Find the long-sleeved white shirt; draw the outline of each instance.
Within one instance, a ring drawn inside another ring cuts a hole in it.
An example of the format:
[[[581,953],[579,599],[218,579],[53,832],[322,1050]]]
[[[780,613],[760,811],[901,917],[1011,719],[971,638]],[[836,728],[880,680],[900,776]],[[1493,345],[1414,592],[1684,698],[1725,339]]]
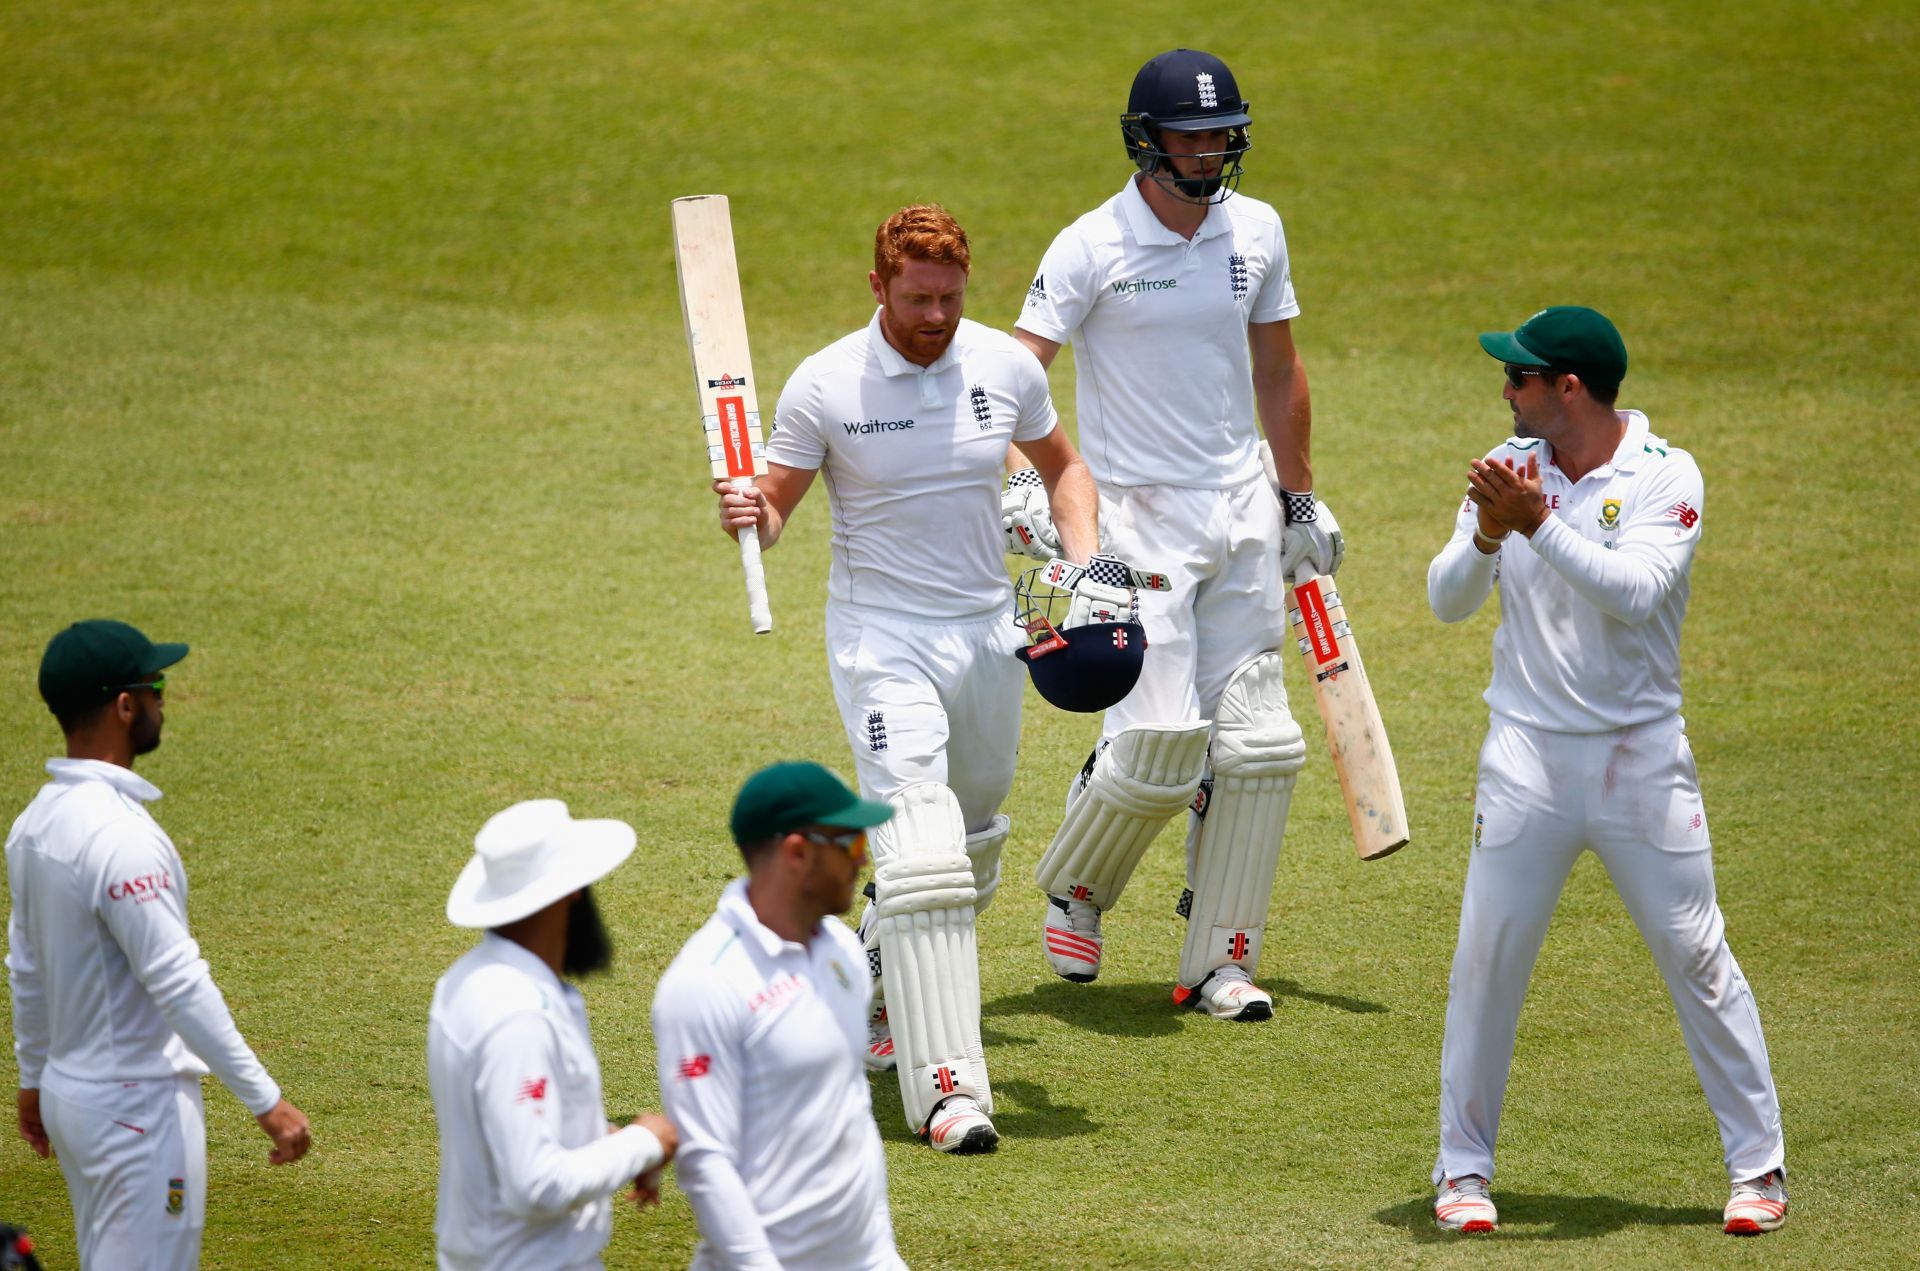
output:
[[[1704,498],[1702,475],[1690,454],[1651,434],[1646,417],[1637,411],[1622,411],[1626,432],[1611,461],[1571,483],[1553,462],[1551,447],[1543,441],[1510,439],[1488,454],[1491,460],[1536,458],[1550,515],[1531,538],[1512,533],[1491,557],[1471,541],[1478,514],[1471,500],[1462,501],[1451,539],[1429,566],[1429,604],[1441,621],[1458,622],[1475,612],[1499,583],[1502,619],[1493,639],[1493,676],[1484,698],[1495,713],[1552,732],[1603,733],[1668,717],[1681,708],[1680,637],[1688,601],[1690,564],[1701,533]]]
[[[613,1191],[661,1162],[664,1150],[652,1132],[634,1125],[608,1133],[600,1075],[581,996],[533,952],[490,931],[438,981],[429,1017],[428,1067],[441,1151],[436,1230],[439,1265],[444,1271],[502,1271],[530,1267],[595,1267],[611,1235]]]
[[[682,1137],[675,1173],[695,1212],[703,1237],[693,1264],[700,1268],[866,1271],[901,1267],[886,1201],[884,1157],[862,1062],[870,988],[863,946],[842,922],[827,916],[805,945],[784,940],[757,920],[742,878],[725,888],[714,916],[689,940],[661,979],[652,1008],[663,1104]]]
[[[4,847],[12,899],[7,960],[20,1085],[38,1089],[45,1067],[77,1081],[141,1080],[213,1072],[255,1116],[274,1108],[281,1093],[240,1034],[186,923],[187,877],[176,847],[144,807],[162,792],[130,769],[102,761],[61,758],[46,763],[52,779],[14,822]]]

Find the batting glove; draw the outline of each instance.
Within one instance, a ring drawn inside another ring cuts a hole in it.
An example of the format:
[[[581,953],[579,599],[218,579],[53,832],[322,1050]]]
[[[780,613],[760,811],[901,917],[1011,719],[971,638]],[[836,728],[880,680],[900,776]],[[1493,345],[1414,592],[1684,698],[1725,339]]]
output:
[[[1036,469],[1029,467],[1010,474],[1002,496],[1001,517],[1009,555],[1028,555],[1043,562],[1060,555],[1060,542],[1052,522],[1050,504],[1042,479]]]
[[[1310,567],[1314,574],[1334,575],[1344,558],[1344,537],[1329,507],[1310,494],[1280,490],[1280,495],[1286,519],[1282,543],[1282,575],[1290,584],[1303,566]]]
[[[1115,556],[1098,554],[1090,558],[1085,573],[1073,586],[1066,627],[1071,628],[1088,624],[1138,621],[1138,598],[1136,590],[1130,585],[1132,572],[1124,562]]]

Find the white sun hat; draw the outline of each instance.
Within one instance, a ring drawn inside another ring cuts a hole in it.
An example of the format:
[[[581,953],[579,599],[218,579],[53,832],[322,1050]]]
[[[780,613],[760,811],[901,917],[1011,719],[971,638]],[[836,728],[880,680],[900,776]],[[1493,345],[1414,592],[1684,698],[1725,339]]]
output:
[[[575,820],[564,801],[547,799],[520,802],[491,817],[475,838],[475,853],[458,878],[447,901],[447,917],[454,925],[466,928],[495,928],[528,916],[607,875],[634,851],[637,835],[631,826],[619,820]]]

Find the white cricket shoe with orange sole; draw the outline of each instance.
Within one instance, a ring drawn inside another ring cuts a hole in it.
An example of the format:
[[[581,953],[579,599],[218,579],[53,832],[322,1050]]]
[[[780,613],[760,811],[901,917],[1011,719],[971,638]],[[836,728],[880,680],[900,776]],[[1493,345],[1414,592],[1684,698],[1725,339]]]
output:
[[[1788,1201],[1783,1170],[1774,1170],[1763,1176],[1735,1184],[1724,1212],[1724,1233],[1732,1235],[1758,1235],[1775,1231],[1784,1224],[1788,1207]]]
[[[960,1154],[992,1152],[997,1146],[999,1137],[991,1121],[970,1095],[956,1094],[941,1102],[934,1111],[923,1134],[930,1145],[939,1151]]]
[[[1435,1224],[1444,1230],[1472,1233],[1491,1233],[1497,1229],[1498,1217],[1496,1208],[1489,1195],[1489,1180],[1477,1174],[1445,1179],[1438,1190],[1434,1208]]]
[[[1269,1020],[1273,1013],[1271,996],[1253,984],[1246,971],[1237,965],[1226,965],[1211,973],[1197,989],[1176,985],[1172,997],[1177,1005],[1199,1007],[1215,1019],[1249,1021]]]

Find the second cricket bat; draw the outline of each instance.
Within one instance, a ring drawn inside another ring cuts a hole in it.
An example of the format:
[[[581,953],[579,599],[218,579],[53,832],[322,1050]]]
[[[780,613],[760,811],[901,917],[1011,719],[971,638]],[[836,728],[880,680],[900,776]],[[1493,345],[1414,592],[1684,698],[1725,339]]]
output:
[[[1347,807],[1358,855],[1364,861],[1387,856],[1410,842],[1404,800],[1388,738],[1339,594],[1332,578],[1303,570],[1294,587],[1289,614],[1294,635],[1303,656]]]
[[[736,489],[751,489],[753,478],[766,473],[760,416],[750,360],[746,326],[727,197],[723,195],[700,195],[673,199],[672,213],[680,295],[713,478],[731,479]],[[770,632],[772,623],[756,529],[748,527],[738,534],[754,632]]]

